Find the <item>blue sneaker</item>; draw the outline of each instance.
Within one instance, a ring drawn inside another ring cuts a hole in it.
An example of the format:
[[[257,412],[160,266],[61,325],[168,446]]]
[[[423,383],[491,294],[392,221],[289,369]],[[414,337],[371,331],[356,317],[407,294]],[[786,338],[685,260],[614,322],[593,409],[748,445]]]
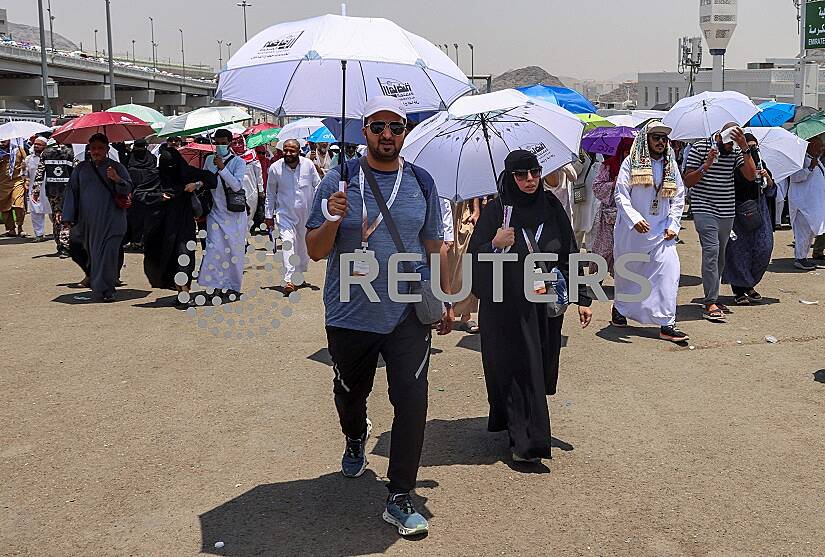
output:
[[[414,536],[428,533],[428,522],[421,514],[417,512],[413,504],[409,493],[391,494],[387,501],[385,510],[383,514],[383,519],[397,528],[398,532],[401,536]]]
[[[365,452],[365,444],[371,432],[371,423],[368,418],[366,421],[367,427],[365,434],[361,439],[351,439],[345,436],[346,442],[345,451],[342,458],[342,473],[345,477],[354,478],[361,476],[366,469],[367,463]]]

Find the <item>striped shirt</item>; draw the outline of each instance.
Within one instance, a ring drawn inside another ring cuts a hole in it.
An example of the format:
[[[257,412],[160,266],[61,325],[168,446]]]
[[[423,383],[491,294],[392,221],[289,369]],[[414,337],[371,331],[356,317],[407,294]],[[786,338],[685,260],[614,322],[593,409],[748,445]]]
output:
[[[738,146],[734,146],[733,153],[720,153],[713,165],[706,172],[701,179],[691,190],[691,209],[693,213],[709,214],[717,218],[735,218],[735,200],[734,171],[744,165],[744,158]],[[686,166],[686,174],[703,166],[712,145],[708,138],[694,143],[688,155]]]

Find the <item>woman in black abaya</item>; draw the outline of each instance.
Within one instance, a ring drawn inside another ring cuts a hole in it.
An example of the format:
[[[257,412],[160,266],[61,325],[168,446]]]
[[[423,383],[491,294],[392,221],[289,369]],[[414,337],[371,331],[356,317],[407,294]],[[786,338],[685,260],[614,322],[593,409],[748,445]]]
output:
[[[498,182],[500,197],[485,206],[468,247],[473,256],[473,291],[480,301],[479,317],[482,357],[490,407],[488,431],[508,431],[514,461],[535,461],[550,457],[551,438],[549,413],[546,396],[556,393],[563,315],[553,317],[547,304],[528,301],[524,293],[524,261],[530,250],[525,234],[535,238],[539,253],[555,253],[559,261],[546,264],[549,269],[556,267],[569,285],[569,255],[579,252],[569,220],[560,202],[552,193],[544,191],[541,185],[541,168],[534,154],[521,150],[509,154]],[[478,254],[499,252],[508,247],[510,254],[517,254],[519,261],[503,263],[503,302],[493,302],[492,264],[478,260]],[[592,314],[585,286],[578,289],[579,320],[583,328],[589,324]],[[503,228],[505,206],[512,207],[509,228]],[[547,283],[548,291],[553,292],[551,285]]]
[[[187,248],[187,243],[196,239],[196,228],[191,195],[198,188],[216,188],[215,175],[187,164],[177,150],[164,145],[159,152],[159,187],[154,190],[141,192],[142,200],[149,208],[144,229],[144,271],[152,287],[188,292],[194,267],[194,251]],[[175,275],[180,272],[186,273],[187,279],[184,284],[176,284]],[[180,255],[187,255],[183,260]]]

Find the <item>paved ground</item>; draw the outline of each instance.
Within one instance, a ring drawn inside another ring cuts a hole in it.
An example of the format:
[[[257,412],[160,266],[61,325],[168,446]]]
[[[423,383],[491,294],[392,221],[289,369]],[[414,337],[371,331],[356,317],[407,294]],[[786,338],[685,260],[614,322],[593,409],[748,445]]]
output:
[[[288,303],[273,290],[259,289],[252,308],[232,304],[195,318],[171,307],[169,293],[149,289],[137,254],[127,254],[124,299],[112,305],[91,304],[67,284],[82,278],[72,262],[50,257],[51,245],[0,241],[0,336],[4,353],[0,390],[3,398],[0,444],[0,555],[366,555],[825,555],[825,481],[821,470],[825,459],[825,272],[802,274],[790,268],[790,232],[777,233],[776,260],[760,289],[767,299],[762,307],[737,308],[726,325],[705,323],[691,301],[700,295],[696,237],[689,222],[681,249],[684,287],[680,291],[680,320],[695,350],[659,342],[654,329],[637,328],[620,335],[608,326],[609,304],[597,304],[594,324],[585,332],[568,320],[559,394],[550,401],[556,447],[548,473],[526,474],[508,467],[506,438],[485,432],[486,401],[477,338],[457,333],[436,340],[432,362],[429,422],[418,491],[433,531],[424,541],[404,541],[381,518],[391,416],[384,378],[378,378],[369,411],[378,437],[369,443],[370,470],[358,480],[346,480],[337,473],[342,444],[331,399],[331,372],[325,361],[321,292],[302,289],[300,302]],[[273,285],[265,261],[253,260],[245,284]],[[314,264],[307,278],[321,285],[322,267]],[[282,326],[263,336],[275,316]],[[777,336],[779,344],[766,344],[765,335]],[[802,305],[799,300],[821,301],[820,305]]]

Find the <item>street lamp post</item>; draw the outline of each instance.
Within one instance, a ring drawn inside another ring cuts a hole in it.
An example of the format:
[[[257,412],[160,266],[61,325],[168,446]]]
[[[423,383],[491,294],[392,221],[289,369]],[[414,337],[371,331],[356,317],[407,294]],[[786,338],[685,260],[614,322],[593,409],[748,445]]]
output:
[[[227,47],[227,52],[228,54],[227,59],[227,64],[231,56],[231,47],[232,43],[230,42],[228,42],[226,43]]]
[[[137,62],[136,61],[135,46],[136,40],[133,39],[132,41],[132,45],[133,63]]]
[[[181,44],[182,66],[182,76],[185,80],[185,70],[186,72],[185,63],[185,58],[184,39],[184,35],[183,30],[179,28],[179,30],[181,38]]]
[[[38,7],[40,39],[42,83],[42,90],[44,114],[45,125],[51,126],[52,120],[51,110],[48,95],[48,67],[46,55],[45,40],[45,32],[43,16],[43,5],[42,0],[38,0]]]
[[[454,43],[454,45],[456,56],[456,64],[460,69],[459,60],[459,47],[458,43]]]
[[[94,41],[95,57],[99,56],[98,55],[98,51],[97,38],[98,29],[94,29]]]
[[[51,45],[51,50],[53,54],[55,51],[54,43],[53,26],[54,17],[51,11],[50,0],[48,0],[47,6],[47,10],[49,18],[50,41]]]
[[[150,22],[151,36],[152,58],[153,64],[153,68],[157,71],[157,65],[156,50],[157,44],[154,37],[154,21],[153,17],[149,17]]]
[[[222,68],[222,47],[223,41],[221,40],[217,40],[217,42],[219,46],[219,65],[218,70],[220,71]]]
[[[247,28],[246,7],[252,7],[252,4],[245,0],[240,1],[235,6],[242,7],[243,11],[244,29],[244,41],[247,42],[248,40],[247,32]]]
[[[473,80],[475,75],[474,70],[474,46],[472,43],[468,43],[468,46],[470,50],[471,54],[471,71],[470,73],[471,81]]]
[[[110,96],[111,106],[116,106],[116,99],[114,74],[113,53],[113,43],[111,23],[110,4],[110,0],[106,0],[106,15],[107,33],[108,55],[109,76]]]

